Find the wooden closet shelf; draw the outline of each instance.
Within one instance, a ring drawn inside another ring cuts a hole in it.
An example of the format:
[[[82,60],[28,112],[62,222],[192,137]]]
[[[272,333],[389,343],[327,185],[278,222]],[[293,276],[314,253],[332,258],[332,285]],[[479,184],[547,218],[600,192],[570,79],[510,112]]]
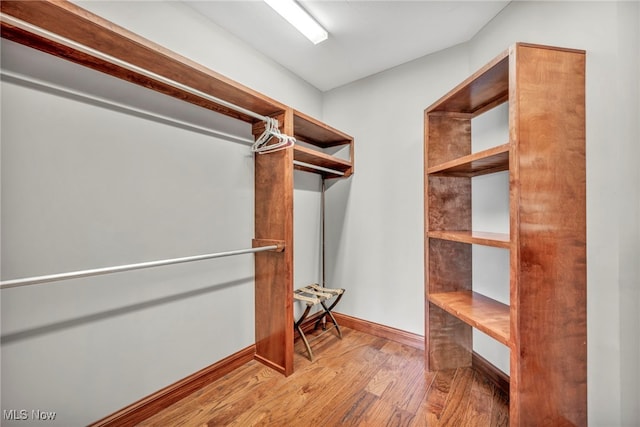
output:
[[[457,86],[433,104],[426,109],[427,113],[434,112],[445,112],[464,113],[476,116],[508,100],[509,82],[509,52],[508,49],[491,62]]]
[[[499,233],[475,231],[455,230],[436,230],[428,232],[428,237],[433,238],[471,244],[477,244],[487,246],[509,249],[510,247],[510,235],[505,233]]]
[[[324,148],[350,144],[354,141],[352,137],[305,114],[298,111],[294,110],[294,136],[301,141]]]
[[[459,291],[455,292],[449,292],[430,294],[429,301],[468,324],[483,332],[507,346],[510,346],[510,307],[497,301],[475,292],[469,291]]]
[[[503,171],[509,170],[509,152],[510,144],[508,143],[496,147],[462,157],[428,168],[426,172],[430,175],[452,176],[461,177],[471,177]]]
[[[345,173],[344,175],[334,174],[327,172],[319,172],[328,178],[335,178],[347,176],[351,174],[352,166],[351,162],[337,158],[319,151],[314,150],[300,145],[294,145],[294,160],[329,169]],[[298,165],[294,165],[296,169],[317,173],[318,171]]]

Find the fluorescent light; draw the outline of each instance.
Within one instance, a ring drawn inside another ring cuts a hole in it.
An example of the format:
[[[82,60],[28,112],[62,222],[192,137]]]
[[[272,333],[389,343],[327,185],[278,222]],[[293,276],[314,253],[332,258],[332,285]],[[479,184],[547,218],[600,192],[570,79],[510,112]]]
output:
[[[264,0],[264,1],[311,41],[315,44],[317,44],[327,39],[328,35],[327,31],[323,28],[298,4],[293,0]]]

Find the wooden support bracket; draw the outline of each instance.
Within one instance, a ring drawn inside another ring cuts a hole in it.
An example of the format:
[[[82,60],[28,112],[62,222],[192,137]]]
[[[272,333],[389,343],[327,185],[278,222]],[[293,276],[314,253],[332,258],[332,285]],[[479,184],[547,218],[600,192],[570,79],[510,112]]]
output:
[[[262,239],[252,239],[252,246],[253,248],[276,245],[278,247],[272,251],[276,252],[282,252],[284,251],[286,246],[284,240]]]

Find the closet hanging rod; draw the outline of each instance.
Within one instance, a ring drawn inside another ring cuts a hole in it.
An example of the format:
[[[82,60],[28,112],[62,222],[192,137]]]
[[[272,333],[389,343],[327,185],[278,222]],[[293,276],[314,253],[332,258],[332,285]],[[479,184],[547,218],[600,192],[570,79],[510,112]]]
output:
[[[48,275],[9,280],[0,282],[0,289],[6,289],[39,284],[70,279],[80,278],[100,275],[141,269],[204,260],[257,252],[282,250],[282,245],[271,245],[238,250],[185,257],[161,260],[132,264],[77,271]]]
[[[62,86],[31,77],[5,70],[0,70],[0,76],[11,81],[47,89],[70,96],[83,99],[94,104],[105,105],[115,109],[174,124],[183,128],[189,128],[195,131],[230,140],[250,144],[254,143],[254,139],[234,135],[180,120],[136,107],[132,107],[121,103],[97,96],[78,91]],[[340,176],[345,176],[344,172],[311,164],[305,162],[294,160],[293,164],[303,167],[333,174]]]
[[[202,133],[221,138],[242,143],[253,144],[254,140],[246,137],[238,136],[227,133],[180,120],[167,116],[139,108],[130,106],[101,97],[70,89],[70,88],[58,85],[35,78],[16,73],[4,69],[0,71],[0,75],[3,79],[50,90],[76,98],[81,98],[90,103],[101,105],[105,105],[117,110],[124,111],[175,125],[184,128],[188,128]],[[345,176],[344,172],[294,160],[293,164],[303,167],[333,174],[340,176]]]
[[[316,170],[325,172],[340,176],[344,176],[345,174],[344,172],[328,168],[323,167],[300,161],[294,160],[292,164],[297,165],[306,168],[314,169]]]
[[[194,88],[117,58],[54,33],[32,24],[0,12],[0,20],[15,27],[56,42],[86,54],[103,60],[144,76],[205,99],[228,108],[245,115],[265,122],[272,119],[268,117],[234,104],[223,99],[213,96]]]
[[[206,127],[140,108],[131,106],[102,97],[75,90],[49,82],[3,69],[0,69],[0,77],[4,80],[28,86],[78,99],[94,105],[105,106],[117,111],[123,111],[133,115],[144,117],[158,122],[169,123],[178,127],[189,129],[204,134],[232,141],[248,144],[253,144],[255,140],[244,137],[231,134],[208,127]]]

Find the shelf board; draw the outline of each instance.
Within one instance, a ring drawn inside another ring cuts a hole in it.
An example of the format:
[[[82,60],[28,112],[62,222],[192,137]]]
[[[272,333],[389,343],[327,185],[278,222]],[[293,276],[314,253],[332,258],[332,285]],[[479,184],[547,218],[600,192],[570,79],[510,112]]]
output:
[[[2,13],[123,61],[215,97],[260,114],[268,116],[286,110],[286,106],[191,60],[127,30],[69,2],[40,1],[36,2],[2,1]],[[251,123],[256,122],[253,117],[192,93],[180,87],[148,76],[144,73],[131,69],[85,51],[72,44],[54,41],[29,30],[24,30],[2,21],[2,37],[51,54],[87,67],[203,107]]]
[[[322,171],[298,165],[294,165],[295,169],[311,172],[323,174],[327,178],[337,178],[349,176],[352,170],[352,163],[309,148],[298,145],[294,145],[294,160],[316,166],[341,172],[344,174],[333,174],[326,171]]]
[[[437,306],[475,328],[485,333],[505,345],[510,347],[510,307],[504,304],[475,292],[469,291],[458,291],[456,292],[449,292],[430,294],[427,300]]]
[[[509,249],[510,247],[510,235],[506,233],[497,233],[477,231],[444,230],[443,230],[436,230],[427,232],[429,238],[432,238],[451,241],[495,247]]]
[[[475,116],[508,100],[509,84],[509,50],[502,53],[492,61],[482,68],[426,109],[426,113],[439,112],[450,112],[470,114]]]
[[[353,138],[346,134],[294,109],[294,136],[298,139],[307,143],[324,148],[350,144],[353,142]]]
[[[431,167],[427,169],[427,174],[432,175],[436,175],[466,177],[471,177],[503,171],[509,170],[509,152],[510,144],[508,143],[456,159]]]

